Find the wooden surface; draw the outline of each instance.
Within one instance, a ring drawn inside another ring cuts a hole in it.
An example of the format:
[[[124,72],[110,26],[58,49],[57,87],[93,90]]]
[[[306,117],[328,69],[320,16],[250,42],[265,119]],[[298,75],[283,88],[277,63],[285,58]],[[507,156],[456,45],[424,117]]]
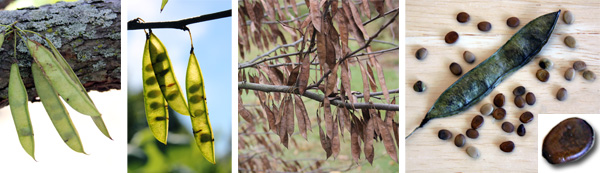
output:
[[[546,2],[533,0],[521,1],[468,1],[427,0],[421,1],[407,0],[406,5],[406,53],[405,57],[406,69],[406,120],[405,124],[406,136],[417,127],[440,94],[459,78],[451,74],[448,67],[454,61],[462,66],[464,74],[491,55],[525,24],[539,16],[562,9],[561,16],[550,39],[538,56],[548,58],[554,62],[554,68],[549,71],[551,76],[548,82],[540,82],[535,77],[535,72],[540,68],[537,64],[540,59],[535,59],[506,79],[478,104],[455,116],[432,120],[406,140],[406,172],[537,172],[538,151],[537,140],[537,131],[539,114],[567,113],[571,114],[600,113],[600,79],[590,82],[583,79],[581,73],[577,73],[574,80],[566,81],[563,76],[566,69],[572,67],[572,63],[577,60],[583,60],[596,75],[600,77],[600,2],[594,0],[573,2],[569,1],[550,1]],[[502,92],[506,97],[507,117],[502,121],[496,121],[490,116],[485,117],[484,125],[479,130],[480,135],[478,139],[467,139],[466,147],[458,148],[451,141],[443,141],[437,138],[437,132],[441,129],[448,129],[455,135],[465,132],[470,126],[471,119],[479,113],[479,108],[486,103],[492,103],[493,97]],[[518,118],[524,111],[531,111],[534,115],[533,122],[526,124],[527,133],[523,138],[514,133],[508,134],[502,131],[500,127],[503,121],[509,121],[517,127],[520,123]],[[512,90],[520,84],[537,96],[537,104],[519,109],[514,104]],[[449,45],[444,42],[444,35],[453,29],[461,36],[455,44]],[[511,153],[504,153],[499,148],[500,143],[507,140],[513,140],[517,148]],[[465,152],[467,146],[475,146],[481,151],[480,159],[472,159]],[[521,24],[515,30],[506,26],[506,19],[513,16],[519,17]],[[411,88],[417,80],[422,80],[428,87],[424,93],[417,93]],[[469,22],[463,24],[456,22],[456,15],[463,10],[471,15]],[[576,21],[568,26],[562,19],[565,10],[573,11]],[[475,63],[469,64],[463,60],[462,53],[466,50],[473,52],[477,58]],[[568,90],[568,99],[562,102],[555,99],[556,93],[562,86]],[[476,24],[485,20],[493,24],[490,32],[482,32],[477,29]],[[427,47],[429,54],[426,59],[420,61],[415,58],[415,52],[422,47]],[[569,34],[577,40],[577,48],[572,49],[565,46],[563,40]]]

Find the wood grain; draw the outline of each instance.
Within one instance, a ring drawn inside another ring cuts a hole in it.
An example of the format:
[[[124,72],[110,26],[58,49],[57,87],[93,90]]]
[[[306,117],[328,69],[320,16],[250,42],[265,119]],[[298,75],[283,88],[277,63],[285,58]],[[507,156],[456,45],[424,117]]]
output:
[[[544,83],[535,79],[535,72],[540,68],[537,64],[540,59],[536,58],[506,79],[479,103],[462,113],[451,117],[432,120],[421,129],[417,130],[406,142],[406,172],[413,172],[537,172],[538,155],[537,140],[537,131],[538,114],[548,114],[567,113],[571,114],[600,113],[600,79],[593,82],[585,81],[579,71],[573,81],[566,81],[562,74],[577,60],[583,60],[594,73],[600,75],[600,2],[591,0],[574,2],[561,0],[547,2],[536,0],[514,1],[493,1],[471,0],[464,1],[434,0],[415,1],[409,0],[406,4],[406,52],[405,56],[406,70],[406,109],[405,136],[418,126],[439,95],[459,78],[450,73],[449,66],[452,62],[458,62],[466,73],[491,55],[525,24],[539,16],[561,9],[563,14],[565,10],[573,11],[575,22],[570,25],[565,24],[561,17],[550,39],[538,56],[550,59],[554,64],[549,81]],[[505,108],[507,112],[506,118],[501,121],[494,120],[491,116],[486,116],[484,124],[479,130],[480,136],[477,140],[467,139],[466,147],[458,148],[450,141],[443,141],[437,138],[437,132],[441,129],[448,129],[455,135],[466,132],[473,117],[479,114],[479,108],[486,103],[492,103],[493,97],[502,92],[506,97]],[[523,138],[514,133],[508,134],[501,130],[501,122],[508,121],[518,127],[520,114],[530,110],[534,115],[534,120],[525,125],[527,133]],[[537,101],[535,105],[518,108],[514,105],[513,89],[521,85],[536,95]],[[444,35],[450,31],[457,31],[460,36],[459,40],[451,45],[444,43]],[[503,153],[498,146],[507,139],[513,141],[516,146],[512,153]],[[476,146],[481,153],[480,159],[471,159],[464,150],[469,146]],[[473,52],[477,58],[474,64],[467,64],[461,56],[466,49]],[[564,45],[563,40],[569,34],[577,39],[577,46],[574,50]],[[423,81],[428,87],[427,91],[420,93],[413,91],[412,85],[419,80]],[[569,96],[565,101],[555,100],[556,92],[562,87],[567,88]],[[429,54],[422,62],[415,58],[415,52],[422,47],[428,48]],[[462,24],[456,21],[456,16],[461,10],[471,15],[469,22]],[[477,31],[477,23],[488,20],[492,25],[492,29],[488,32]],[[513,16],[518,17],[522,23],[514,29],[507,26],[506,20]]]

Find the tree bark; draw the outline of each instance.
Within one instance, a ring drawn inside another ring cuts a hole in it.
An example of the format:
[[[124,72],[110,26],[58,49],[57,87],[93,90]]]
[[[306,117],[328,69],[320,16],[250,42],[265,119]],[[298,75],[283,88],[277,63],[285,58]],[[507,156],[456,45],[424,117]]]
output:
[[[71,66],[83,85],[88,90],[106,91],[112,89],[121,89],[121,13],[119,0],[87,0],[75,2],[59,2],[55,4],[38,7],[33,7],[11,11],[0,11],[0,24],[7,25],[17,21],[16,26],[21,29],[34,31],[50,39]],[[8,86],[10,66],[15,61],[14,40],[13,33],[5,37],[4,43],[0,49],[0,108],[8,105]],[[37,94],[35,90],[31,74],[32,58],[21,40],[17,38],[16,59],[19,64],[22,77],[28,92],[29,101],[36,101]],[[29,38],[46,45],[41,37],[28,34]],[[0,27],[0,33],[4,33],[6,28]]]

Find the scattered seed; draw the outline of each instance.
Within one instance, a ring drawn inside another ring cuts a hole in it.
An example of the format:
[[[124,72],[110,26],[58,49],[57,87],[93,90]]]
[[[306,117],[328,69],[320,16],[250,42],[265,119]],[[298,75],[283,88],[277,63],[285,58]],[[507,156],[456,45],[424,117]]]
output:
[[[570,24],[574,22],[575,19],[574,16],[571,11],[565,11],[565,13],[563,15],[563,19],[566,24]]]
[[[459,13],[458,13],[457,17],[457,21],[460,23],[465,23],[469,21],[470,17],[471,16],[467,13],[465,12],[461,12]]]
[[[485,104],[481,107],[480,111],[482,115],[486,116],[491,114],[494,109],[493,105],[489,103],[486,104]]]
[[[496,108],[493,112],[492,115],[496,120],[500,120],[504,119],[504,118],[506,114],[506,113],[505,109],[504,109],[500,107]]]
[[[473,64],[471,63],[475,62],[476,58],[474,54],[473,53],[469,51],[465,51],[463,54],[463,57],[466,62],[470,64]]]
[[[505,152],[512,152],[515,147],[514,143],[511,141],[506,141],[500,144],[500,149]]]
[[[520,124],[517,129],[516,132],[519,136],[524,136],[526,134],[526,130],[524,126],[524,124]]]
[[[413,86],[414,91],[419,92],[424,92],[426,90],[426,86],[423,82],[419,80],[419,81],[416,82]]]
[[[564,88],[562,88],[558,90],[556,97],[559,101],[562,101],[566,99],[568,95],[567,90]]]
[[[443,140],[447,140],[451,138],[452,138],[453,135],[452,134],[449,130],[443,129],[438,132],[438,137]]]
[[[520,20],[516,17],[511,17],[507,19],[507,24],[508,26],[513,28],[519,26],[520,24]]]
[[[486,21],[485,21],[478,23],[478,25],[477,26],[480,31],[487,31],[491,30],[492,27],[490,23]]]
[[[585,70],[583,73],[583,78],[589,81],[594,81],[596,79],[596,75],[591,71],[589,70]]]
[[[512,123],[508,122],[503,122],[501,126],[502,130],[508,133],[512,133],[514,130],[514,125]]]
[[[466,132],[466,136],[472,139],[474,139],[478,138],[479,134],[477,130],[473,129],[468,129]]]
[[[584,61],[575,61],[573,64],[573,69],[577,71],[580,71],[585,70],[587,65],[586,64]]]
[[[484,119],[483,116],[479,115],[475,116],[472,120],[471,125],[472,129],[476,129],[480,128],[483,124],[484,123]]]
[[[548,70],[552,69],[553,65],[553,62],[547,58],[543,58],[539,61],[538,65],[543,69]]]
[[[480,154],[477,148],[473,147],[474,146],[469,146],[466,150],[467,154],[471,157],[477,159],[480,155]]]
[[[455,43],[459,38],[459,36],[457,32],[453,31],[452,31],[448,33],[447,33],[445,37],[445,42],[449,44]]]
[[[573,161],[584,157],[592,148],[596,137],[595,136],[593,128],[585,120],[578,118],[571,118],[564,120],[550,130],[544,139],[542,146],[542,155],[550,164],[558,164]]]
[[[493,101],[495,106],[498,107],[503,107],[505,100],[505,96],[501,93],[500,93],[495,96]]]
[[[527,111],[527,112],[522,113],[519,119],[522,123],[528,123],[532,121],[534,117],[534,116],[531,112]]]
[[[564,42],[567,46],[571,48],[575,48],[576,46],[576,39],[575,41],[574,37],[570,36],[566,36],[568,37],[565,37]]]
[[[415,54],[415,55],[418,60],[422,60],[426,58],[428,54],[428,52],[426,48],[420,48]]]
[[[527,103],[527,104],[531,106],[535,104],[536,100],[536,99],[535,95],[531,92],[528,92],[525,97],[525,99]]]
[[[457,147],[463,147],[465,145],[466,141],[465,136],[462,134],[460,134],[455,137],[455,141],[454,142]]]
[[[565,72],[564,76],[566,80],[571,81],[575,76],[575,70],[572,68],[568,68]]]
[[[548,81],[548,80],[550,76],[549,72],[543,69],[539,69],[536,73],[536,75],[537,79],[541,81],[541,82],[545,82]]]
[[[456,76],[460,76],[462,73],[462,69],[460,65],[454,62],[449,66],[451,72]]]
[[[516,87],[513,91],[513,94],[516,96],[523,96],[521,95],[525,94],[526,90],[525,87],[521,86]]]
[[[525,106],[525,102],[526,102],[524,98],[521,96],[515,96],[514,102],[517,107],[519,108],[523,108]]]

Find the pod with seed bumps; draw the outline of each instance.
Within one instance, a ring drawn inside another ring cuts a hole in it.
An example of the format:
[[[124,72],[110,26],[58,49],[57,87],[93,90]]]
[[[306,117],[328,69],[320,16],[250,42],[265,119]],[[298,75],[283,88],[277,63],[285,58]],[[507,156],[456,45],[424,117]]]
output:
[[[192,48],[189,60],[186,76],[186,87],[187,99],[189,103],[189,111],[196,143],[204,157],[210,162],[216,164],[214,148],[214,137],[211,126],[207,109],[206,98],[203,77],[201,70]]]
[[[27,93],[26,89],[23,83],[19,70],[18,64],[14,62],[11,67],[8,90],[9,102],[11,112],[15,125],[19,139],[21,145],[26,152],[35,160],[34,151],[34,135],[29,113],[27,101],[28,100]]]
[[[142,62],[143,66],[143,70],[142,75],[143,79],[143,83],[144,103],[146,116],[148,125],[154,136],[157,140],[164,144],[168,143],[167,142],[168,132],[169,118],[166,100],[162,94],[154,72],[150,58],[149,45],[150,41],[146,39]]]

